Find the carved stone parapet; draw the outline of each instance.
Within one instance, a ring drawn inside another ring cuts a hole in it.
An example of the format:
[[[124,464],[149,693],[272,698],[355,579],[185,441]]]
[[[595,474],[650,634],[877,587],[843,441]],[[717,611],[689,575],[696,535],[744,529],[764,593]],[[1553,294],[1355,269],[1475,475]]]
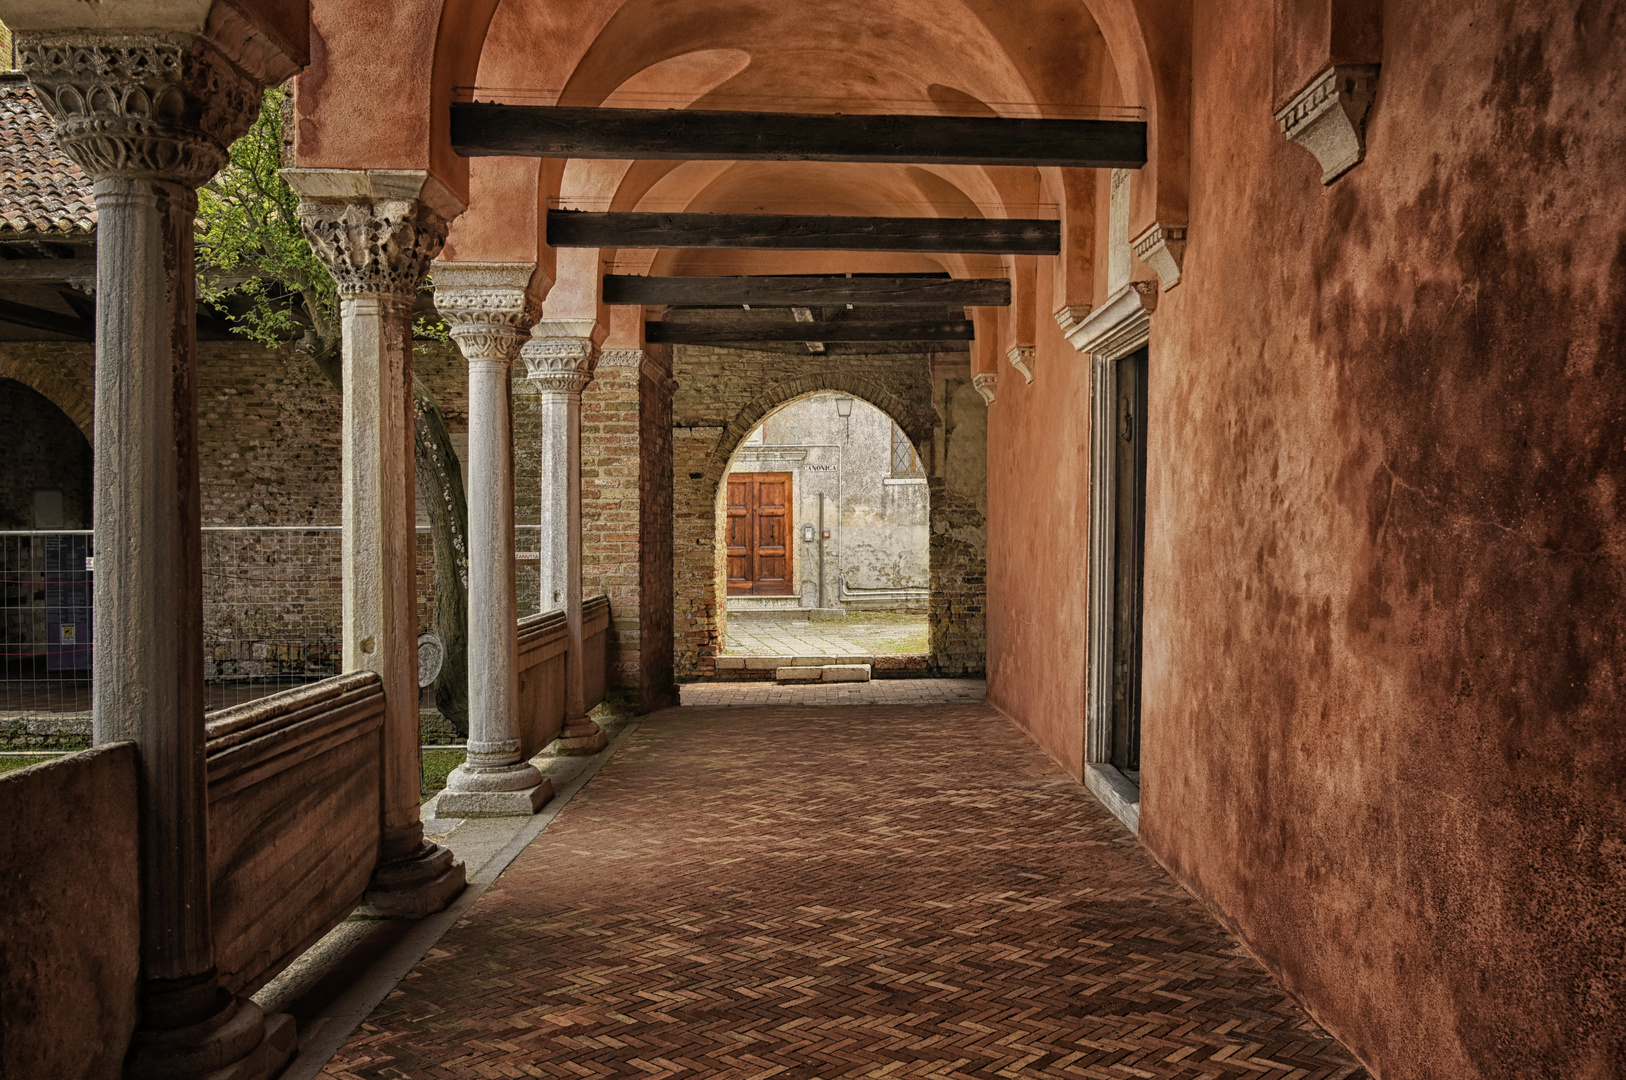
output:
[[[1036,346],[1012,346],[1008,354],[1009,364],[1024,376],[1026,383],[1031,384],[1034,378],[1033,370],[1036,360]]]
[[[538,304],[527,288],[536,267],[530,264],[440,264],[433,269],[436,310],[449,326],[451,335],[467,360],[512,363],[529,337],[529,327],[534,323]]]
[[[55,142],[95,180],[115,178],[172,182],[195,188],[212,177],[225,164],[228,145],[249,128],[259,111],[262,88],[203,37],[181,33],[100,33],[78,31],[19,34],[17,46],[18,62],[36,88],[39,101],[55,121]]]
[[[521,355],[527,367],[527,376],[540,390],[580,394],[591,380],[596,364],[598,349],[591,338],[573,337],[533,337],[522,346]]]
[[[1180,283],[1187,232],[1187,226],[1157,223],[1132,242],[1133,255],[1157,273],[1164,291],[1171,289]]]
[[[1365,151],[1365,122],[1375,95],[1379,64],[1333,65],[1275,115],[1279,127],[1289,140],[1309,151],[1323,168],[1322,184],[1329,184],[1363,160]]]
[[[997,373],[985,372],[973,375],[972,382],[973,386],[982,397],[988,406],[995,402],[998,377]]]

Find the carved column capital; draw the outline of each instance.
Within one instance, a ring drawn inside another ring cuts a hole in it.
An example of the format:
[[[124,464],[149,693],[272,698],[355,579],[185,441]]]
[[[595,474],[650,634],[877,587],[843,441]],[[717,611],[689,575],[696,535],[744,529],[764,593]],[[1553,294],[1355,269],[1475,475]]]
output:
[[[529,328],[535,321],[538,304],[527,288],[535,268],[530,264],[443,264],[433,268],[436,309],[449,326],[452,337],[467,360],[511,364],[529,336]]]
[[[55,120],[55,141],[92,179],[138,179],[176,183],[195,189],[222,168],[230,143],[249,128],[259,111],[261,86],[203,37],[181,33],[100,33],[77,31],[18,35],[18,62],[37,90],[39,102]]]
[[[450,222],[422,200],[411,198],[380,198],[350,201],[301,199],[298,210],[301,226],[314,251],[332,273],[341,296],[380,295],[409,300],[414,297],[444,243]]]
[[[984,400],[986,404],[991,405],[995,400],[998,377],[997,373],[985,372],[973,375],[972,382],[974,387]]]
[[[521,354],[527,368],[528,378],[542,390],[580,394],[591,380],[596,364],[598,350],[591,338],[573,337],[533,337],[522,346]]]

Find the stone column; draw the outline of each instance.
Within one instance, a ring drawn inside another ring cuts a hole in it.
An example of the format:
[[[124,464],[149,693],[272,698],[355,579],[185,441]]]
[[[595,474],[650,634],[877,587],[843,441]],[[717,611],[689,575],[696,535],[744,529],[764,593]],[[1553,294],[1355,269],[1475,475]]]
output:
[[[450,851],[424,839],[419,814],[421,779],[418,718],[414,421],[410,310],[430,263],[444,242],[449,219],[463,208],[435,179],[420,171],[290,170],[284,173],[301,197],[299,216],[308,239],[337,282],[341,306],[343,389],[341,470],[343,535],[342,642],[345,671],[377,671],[385,686],[386,715],[383,727],[381,855],[366,902],[376,914],[415,918],[442,909],[464,886],[464,869]]]
[[[470,734],[466,762],[451,773],[436,810],[442,818],[533,814],[552,796],[552,787],[522,755],[522,740],[518,725],[517,614],[511,369],[536,315],[527,289],[535,267],[528,264],[443,264],[435,267],[436,305],[469,364],[469,584],[468,621]]]
[[[591,324],[550,325],[545,319],[522,349],[529,377],[538,386],[541,429],[541,610],[564,608],[570,635],[564,727],[553,749],[562,754],[593,754],[607,745],[604,731],[587,715],[583,673],[581,464],[580,430],[582,394],[593,373],[598,349],[589,335]]]
[[[127,1060],[129,1074],[195,1078],[229,1068],[233,1077],[264,1077],[280,1069],[294,1047],[293,1020],[283,1015],[267,1021],[254,1003],[232,997],[219,984],[213,963],[205,753],[193,231],[197,187],[222,167],[227,147],[257,115],[261,86],[204,39],[187,34],[28,34],[19,41],[20,60],[56,123],[56,141],[92,179],[98,215],[95,453],[95,532],[100,563],[95,592],[94,732],[97,744],[131,740],[140,748],[141,794],[141,1012]]]

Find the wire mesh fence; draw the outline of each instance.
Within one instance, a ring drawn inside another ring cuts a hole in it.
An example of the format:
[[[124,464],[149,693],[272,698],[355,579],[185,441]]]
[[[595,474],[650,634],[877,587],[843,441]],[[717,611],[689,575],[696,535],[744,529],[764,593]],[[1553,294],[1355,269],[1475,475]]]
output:
[[[342,673],[342,533],[338,526],[287,527],[209,527],[202,530],[202,559],[205,686],[209,710],[225,708]],[[0,531],[0,735],[41,732],[89,734],[94,639],[92,614],[95,583],[94,537],[90,531]],[[539,530],[535,525],[515,529],[521,609],[530,611],[536,604]],[[429,530],[420,527],[417,536],[419,631],[433,627],[435,558]]]

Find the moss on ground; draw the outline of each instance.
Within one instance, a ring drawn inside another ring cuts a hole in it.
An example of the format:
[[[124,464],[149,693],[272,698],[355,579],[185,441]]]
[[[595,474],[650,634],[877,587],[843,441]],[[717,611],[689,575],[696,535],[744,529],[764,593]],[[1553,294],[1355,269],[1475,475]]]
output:
[[[56,760],[57,755],[45,755],[36,757],[0,758],[0,773],[4,773],[17,770],[48,761]]]
[[[444,789],[448,774],[465,760],[465,752],[461,750],[425,750],[420,753],[422,773],[421,804]]]

